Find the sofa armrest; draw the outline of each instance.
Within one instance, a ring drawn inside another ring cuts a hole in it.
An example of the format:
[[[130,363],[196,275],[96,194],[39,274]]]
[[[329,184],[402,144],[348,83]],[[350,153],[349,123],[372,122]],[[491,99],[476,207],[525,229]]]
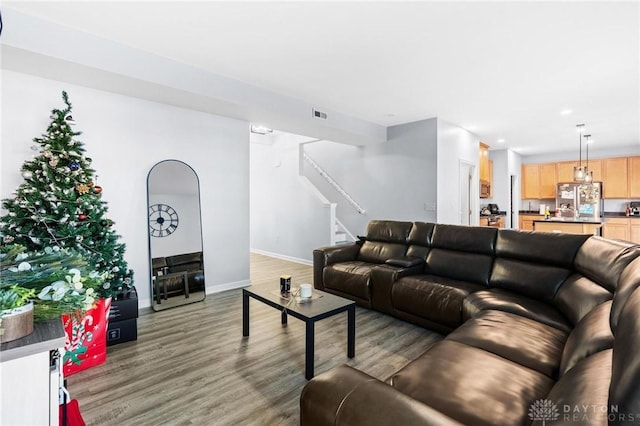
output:
[[[421,265],[425,262],[423,258],[412,256],[406,256],[401,258],[392,258],[385,261],[385,264],[393,266],[397,266],[407,268],[414,266]]]
[[[434,409],[400,392],[388,385],[364,373],[345,365],[343,365],[318,376],[305,385],[300,398],[300,426],[323,426],[372,425],[459,425],[461,424]]]
[[[320,290],[324,290],[323,271],[325,267],[334,263],[350,261],[356,260],[360,249],[360,245],[356,243],[335,246],[331,246],[319,248],[313,251],[313,273],[314,287]]]
[[[377,266],[371,270],[370,278],[371,292],[371,301],[373,309],[388,314],[393,314],[393,307],[391,301],[391,291],[394,282],[403,277],[411,275],[415,275],[423,273],[424,269],[424,260],[418,264],[406,268],[389,265],[389,264]]]

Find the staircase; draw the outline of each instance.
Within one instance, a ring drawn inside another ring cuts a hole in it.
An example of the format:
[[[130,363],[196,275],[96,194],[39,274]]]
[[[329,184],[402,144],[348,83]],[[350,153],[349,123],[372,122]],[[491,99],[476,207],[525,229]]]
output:
[[[330,237],[330,244],[333,245],[345,244],[356,241],[357,239],[336,216],[337,203],[330,203],[327,199],[319,190],[307,177],[303,175],[303,162],[309,164],[322,178],[326,182],[337,191],[339,195],[360,214],[365,214],[366,210],[355,201],[325,170],[304,152],[304,144],[299,144],[299,154],[300,158],[298,172],[299,177],[308,185],[314,194],[327,206],[331,207],[331,218],[330,222],[333,224]]]

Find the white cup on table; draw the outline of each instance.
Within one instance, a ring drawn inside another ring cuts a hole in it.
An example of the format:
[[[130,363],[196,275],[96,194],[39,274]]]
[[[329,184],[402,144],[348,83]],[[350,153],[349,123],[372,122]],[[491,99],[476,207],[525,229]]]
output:
[[[311,284],[300,284],[300,297],[304,298],[308,298],[312,297],[312,290],[313,288]]]

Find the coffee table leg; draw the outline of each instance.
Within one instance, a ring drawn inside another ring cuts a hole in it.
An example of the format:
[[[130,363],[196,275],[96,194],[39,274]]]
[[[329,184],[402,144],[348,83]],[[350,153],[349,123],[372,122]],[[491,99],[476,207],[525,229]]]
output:
[[[353,358],[355,355],[355,305],[353,305],[348,308],[348,312],[347,338],[348,340],[347,353],[349,358]]]
[[[282,310],[281,319],[281,323],[282,325],[286,325],[287,323],[287,314],[286,309],[284,309]]]
[[[243,291],[243,336],[249,336],[249,296],[245,293]]]
[[[314,321],[310,320],[307,320],[306,323],[305,364],[305,378],[310,381],[314,375]]]

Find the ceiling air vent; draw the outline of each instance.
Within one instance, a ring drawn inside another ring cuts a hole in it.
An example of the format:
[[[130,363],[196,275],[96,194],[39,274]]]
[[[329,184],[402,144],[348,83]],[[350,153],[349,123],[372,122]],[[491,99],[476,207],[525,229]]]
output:
[[[327,119],[327,113],[319,111],[315,109],[312,109],[312,111],[313,117],[323,119]]]

